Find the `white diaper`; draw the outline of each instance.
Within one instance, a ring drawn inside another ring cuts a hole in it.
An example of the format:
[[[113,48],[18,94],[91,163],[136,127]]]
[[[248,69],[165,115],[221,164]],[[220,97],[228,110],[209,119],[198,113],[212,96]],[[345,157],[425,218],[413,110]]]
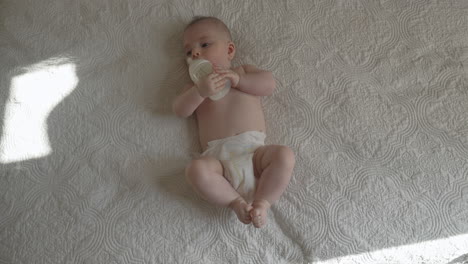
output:
[[[208,142],[208,149],[200,156],[212,156],[217,159],[220,160],[224,168],[224,176],[244,199],[248,202],[252,203],[256,187],[256,180],[254,175],[253,156],[256,149],[264,145],[266,135],[264,133],[256,131],[248,131],[238,135]]]

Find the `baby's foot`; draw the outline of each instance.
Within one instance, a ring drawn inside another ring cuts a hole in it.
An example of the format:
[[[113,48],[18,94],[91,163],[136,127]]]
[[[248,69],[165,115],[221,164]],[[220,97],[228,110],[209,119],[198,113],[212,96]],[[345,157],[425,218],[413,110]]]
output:
[[[246,224],[250,224],[251,222],[251,217],[249,213],[250,210],[252,210],[252,206],[251,205],[246,203],[246,202],[242,197],[238,197],[229,204],[229,206],[236,214],[238,218],[242,223]]]
[[[271,206],[269,202],[265,200],[255,200],[252,205],[253,207],[254,208],[250,211],[250,215],[253,223],[256,228],[260,228],[264,226],[266,224],[267,216],[267,211],[270,207]]]

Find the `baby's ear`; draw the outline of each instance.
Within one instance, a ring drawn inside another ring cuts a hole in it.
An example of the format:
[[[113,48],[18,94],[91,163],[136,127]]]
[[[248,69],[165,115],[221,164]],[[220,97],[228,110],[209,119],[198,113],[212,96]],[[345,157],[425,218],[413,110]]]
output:
[[[228,52],[229,60],[232,60],[234,57],[236,50],[235,44],[233,42],[229,41],[228,44]]]

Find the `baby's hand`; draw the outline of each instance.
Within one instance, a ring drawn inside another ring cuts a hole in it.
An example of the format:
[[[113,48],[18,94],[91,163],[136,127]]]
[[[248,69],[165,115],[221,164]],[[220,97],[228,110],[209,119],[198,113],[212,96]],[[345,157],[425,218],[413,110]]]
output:
[[[212,72],[214,73],[209,74],[202,78],[200,80],[196,85],[199,93],[201,97],[205,98],[213,95],[220,91],[225,85],[226,83],[226,79],[220,74],[216,72]]]
[[[219,73],[222,77],[230,80],[231,82],[231,86],[235,88],[236,87],[238,86],[240,79],[240,75],[236,72],[230,69],[224,69],[216,65],[214,65],[214,68],[215,72]]]

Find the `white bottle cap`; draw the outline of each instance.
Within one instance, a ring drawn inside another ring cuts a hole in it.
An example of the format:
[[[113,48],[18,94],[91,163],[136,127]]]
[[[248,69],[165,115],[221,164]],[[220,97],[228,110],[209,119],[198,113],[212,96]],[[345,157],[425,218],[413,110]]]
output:
[[[199,80],[205,76],[213,72],[213,68],[211,64],[208,60],[198,59],[194,59],[196,60],[191,60],[189,63],[189,73],[190,77],[194,83],[198,83]]]

